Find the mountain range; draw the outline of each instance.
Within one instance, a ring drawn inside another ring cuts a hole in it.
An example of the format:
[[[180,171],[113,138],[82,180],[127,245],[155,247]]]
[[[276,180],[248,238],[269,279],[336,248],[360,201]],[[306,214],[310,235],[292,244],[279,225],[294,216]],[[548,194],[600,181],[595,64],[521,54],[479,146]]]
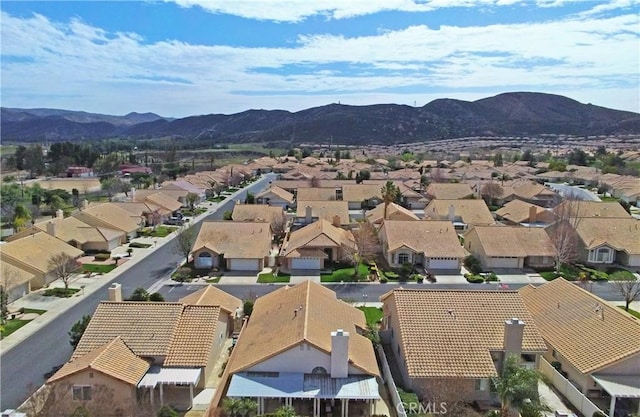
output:
[[[640,133],[640,114],[581,103],[563,96],[528,92],[513,92],[473,101],[449,99],[437,99],[421,107],[391,104],[356,106],[332,104],[294,112],[279,110],[250,110],[230,115],[218,114],[201,115],[174,119],[151,113],[130,113],[124,116],[117,116],[65,110],[2,108],[0,124],[3,141],[17,142],[76,140],[91,140],[120,137],[145,139],[171,137],[213,141],[219,143],[274,142],[356,144],[385,144],[419,142],[437,139],[473,136],[522,136],[546,134],[585,135],[615,135]]]

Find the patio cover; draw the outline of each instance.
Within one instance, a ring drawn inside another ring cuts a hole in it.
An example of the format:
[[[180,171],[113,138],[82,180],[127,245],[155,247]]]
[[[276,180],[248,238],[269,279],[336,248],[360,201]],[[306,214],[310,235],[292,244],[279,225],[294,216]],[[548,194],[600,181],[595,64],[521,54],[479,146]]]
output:
[[[159,384],[167,385],[186,384],[196,385],[200,378],[201,372],[201,368],[167,368],[156,366],[152,366],[140,381],[137,387],[149,387],[154,388]]]
[[[592,375],[593,378],[610,396],[620,398],[640,398],[640,378],[636,375]]]
[[[227,393],[228,397],[279,398],[296,398],[301,399],[308,398],[331,399],[380,399],[376,378],[368,375],[352,376],[345,378],[332,378],[328,375],[323,375],[296,373],[260,373],[248,372],[233,374]]]

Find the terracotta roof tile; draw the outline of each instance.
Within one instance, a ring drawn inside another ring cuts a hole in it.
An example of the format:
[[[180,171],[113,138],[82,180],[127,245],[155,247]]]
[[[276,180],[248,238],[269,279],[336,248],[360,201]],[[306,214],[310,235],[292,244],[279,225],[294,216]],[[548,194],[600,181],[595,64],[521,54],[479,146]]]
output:
[[[263,222],[247,222],[213,221],[204,221],[202,225],[195,242],[193,246],[193,251],[206,248],[218,254],[224,254],[225,258],[256,259],[262,258],[269,255],[272,237],[269,223]]]
[[[341,328],[350,333],[349,346],[349,364],[368,374],[379,375],[379,371],[371,342],[357,332],[357,328],[364,329],[366,325],[364,314],[359,310],[336,298],[335,293],[319,284],[308,281],[292,287],[286,286],[257,299],[251,317],[236,346],[228,368],[233,373],[243,371],[267,359],[305,342],[328,354],[331,350],[331,332]]]
[[[425,216],[437,220],[443,220],[458,221],[460,218],[464,223],[472,225],[485,224],[489,224],[496,223],[484,200],[470,199],[453,199],[449,200],[441,199],[431,200],[425,209]],[[454,219],[448,219],[449,211],[452,206],[454,210]]]
[[[336,201],[336,189],[332,187],[333,188],[304,187],[306,188],[298,188],[297,195],[297,200],[302,201],[310,200],[323,201]]]
[[[0,256],[10,261],[17,266],[30,268],[34,268],[43,273],[47,273],[50,269],[48,264],[52,256],[62,253],[68,254],[74,258],[77,258],[83,254],[83,251],[72,246],[43,232],[38,232],[26,237],[0,245]]]
[[[277,186],[271,186],[271,187],[257,194],[256,193],[256,198],[263,198],[269,194],[273,194],[285,201],[289,203],[293,203],[294,199],[294,195],[291,193]]]
[[[475,195],[468,184],[462,183],[433,183],[428,186],[426,193],[427,196],[432,199],[463,199]]]
[[[348,224],[350,221],[348,206],[348,201],[311,201],[298,199],[297,204],[297,211],[296,216],[300,218],[304,218],[306,214],[306,207],[309,206],[312,208],[312,217],[324,219],[332,223],[335,215],[339,215],[342,224]]]
[[[489,352],[503,350],[505,320],[516,317],[525,322],[523,342],[523,352],[546,352],[546,346],[521,298],[517,292],[501,291],[439,290],[415,290],[395,289],[382,297],[385,313],[397,316],[399,324],[399,335],[405,354],[407,372],[411,378],[486,378],[498,375]]]
[[[386,220],[381,227],[380,238],[387,246],[390,251],[406,246],[417,252],[424,253],[429,257],[457,257],[462,258],[465,254],[463,247],[461,246],[454,227],[449,221],[408,221]]]
[[[631,355],[640,353],[640,320],[596,296],[561,278],[536,287],[531,286],[523,287],[519,291],[537,326],[547,343],[581,372],[587,374],[603,368]]]
[[[288,239],[282,244],[282,252],[283,256],[300,256],[300,249],[305,249],[331,247],[339,247],[343,245],[350,247],[355,247],[354,237],[350,232],[334,226],[328,222],[322,219],[291,233]],[[297,251],[297,255],[293,253]]]
[[[187,305],[197,305],[218,306],[230,313],[235,314],[236,310],[243,305],[242,300],[241,300],[218,288],[212,285],[208,285],[203,288],[179,300],[181,302]]]
[[[387,220],[419,220],[419,218],[411,211],[401,206],[394,203],[389,203],[387,210]],[[376,224],[381,223],[384,217],[384,213],[385,209],[384,204],[380,204],[375,208],[366,212],[365,216],[369,222]]]
[[[58,381],[78,372],[87,369],[91,369],[120,380],[132,385],[136,385],[149,369],[149,363],[135,355],[122,339],[118,336],[105,344],[92,350],[81,356],[79,356],[67,363],[54,374],[47,382],[49,383]]]
[[[218,322],[220,311],[220,307],[204,306],[185,306],[177,325],[174,336],[170,343],[167,356],[164,362],[164,366],[185,367],[206,367],[217,334],[216,329]]]
[[[382,186],[377,184],[352,184],[348,185],[344,185],[342,188],[343,192],[343,200],[350,202],[360,202],[374,198],[381,199],[382,193]]]
[[[640,255],[640,221],[633,218],[600,218],[596,217],[588,218],[580,218],[577,225],[576,230],[580,238],[588,249],[594,248],[604,243],[618,250],[627,252],[629,254],[636,255]]]
[[[503,226],[476,226],[465,234],[476,234],[483,248],[485,254],[490,257],[501,256],[514,256],[518,257],[537,256],[555,256],[555,247],[545,229],[533,227]]]

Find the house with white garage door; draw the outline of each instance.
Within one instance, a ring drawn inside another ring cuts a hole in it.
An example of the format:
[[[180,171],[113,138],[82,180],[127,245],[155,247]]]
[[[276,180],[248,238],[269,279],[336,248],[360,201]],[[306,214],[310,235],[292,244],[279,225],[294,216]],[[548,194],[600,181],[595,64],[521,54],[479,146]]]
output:
[[[196,269],[209,269],[220,268],[232,271],[251,271],[256,272],[262,270],[271,248],[272,238],[271,228],[269,222],[247,222],[212,221],[203,222],[191,252]]]
[[[445,273],[458,273],[465,253],[459,242],[454,226],[448,221],[432,221],[428,220],[414,221],[385,220],[378,236],[381,243],[384,256],[391,267],[400,267],[406,263],[423,267],[427,270]]]
[[[355,250],[356,246],[353,236],[349,231],[340,228],[333,225],[324,219],[321,219],[313,223],[291,233],[282,245],[281,255],[284,259],[283,266],[287,269],[301,269],[314,270],[323,269],[329,262],[333,262],[342,259],[345,251]]]

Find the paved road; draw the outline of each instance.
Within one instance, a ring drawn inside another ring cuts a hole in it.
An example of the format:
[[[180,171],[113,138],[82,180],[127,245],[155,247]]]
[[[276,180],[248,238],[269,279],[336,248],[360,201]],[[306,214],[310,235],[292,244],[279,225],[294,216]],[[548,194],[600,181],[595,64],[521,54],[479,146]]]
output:
[[[580,200],[587,201],[594,201],[598,202],[602,200],[598,196],[590,191],[586,189],[575,186],[568,185],[564,184],[548,183],[549,187],[554,190],[558,192],[561,196],[566,197],[570,195],[575,197]]]
[[[49,324],[30,336],[21,343],[0,356],[0,388],[1,392],[0,409],[17,408],[30,394],[32,386],[36,388],[45,382],[44,374],[68,360],[72,352],[67,333],[75,322],[86,314],[93,314],[100,300],[108,299],[107,289],[111,282],[118,282],[122,284],[124,297],[130,295],[136,287],[148,288],[159,280],[167,279],[183,257],[176,252],[176,242],[172,241],[156,250],[138,263],[110,281],[106,281],[101,289],[88,296],[73,307],[52,320]],[[247,190],[256,193],[265,188],[275,175],[269,174],[262,179],[251,185],[234,198],[244,200]],[[224,211],[232,210],[234,202],[228,201],[218,207],[217,211],[205,219],[209,220],[221,219]],[[196,224],[198,230],[201,224]]]
[[[365,301],[370,302],[377,302],[380,296],[389,291],[403,285],[399,284],[372,284],[347,283],[343,284],[329,284],[325,286],[336,292],[338,298],[359,302]],[[256,285],[218,285],[219,288],[241,299],[251,299],[271,292],[278,289],[281,285],[254,284]],[[405,284],[403,288],[416,289],[422,288],[429,289],[465,289],[492,290],[496,288],[495,284]],[[175,301],[201,288],[199,285],[176,285],[164,286],[159,292],[164,295],[167,301]],[[613,284],[607,283],[593,283],[590,291],[596,295],[608,301],[616,301],[622,298],[613,291]],[[511,290],[518,289],[527,284],[508,284]]]

